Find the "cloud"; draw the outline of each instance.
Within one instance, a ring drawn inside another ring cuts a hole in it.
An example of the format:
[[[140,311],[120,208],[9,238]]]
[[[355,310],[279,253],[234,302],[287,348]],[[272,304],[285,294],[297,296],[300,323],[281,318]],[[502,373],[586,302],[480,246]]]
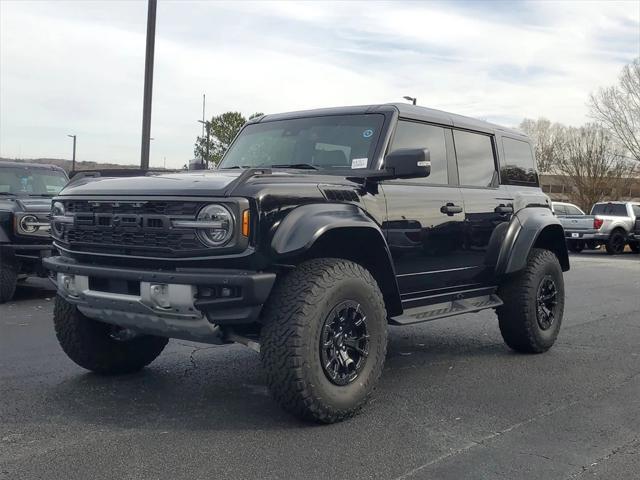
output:
[[[640,11],[630,2],[527,2],[510,5],[487,2],[406,3],[340,2],[161,2],[158,11],[152,127],[152,165],[180,166],[193,155],[193,143],[200,130],[202,92],[207,94],[207,115],[229,110],[274,112],[339,105],[400,101],[403,95],[417,95],[420,104],[512,125],[524,117],[544,117],[575,125],[585,122],[587,94],[601,86],[614,83],[622,66],[640,54]],[[124,162],[139,162],[146,11],[145,2],[0,2],[0,156],[70,156],[69,132],[78,134],[78,159]]]

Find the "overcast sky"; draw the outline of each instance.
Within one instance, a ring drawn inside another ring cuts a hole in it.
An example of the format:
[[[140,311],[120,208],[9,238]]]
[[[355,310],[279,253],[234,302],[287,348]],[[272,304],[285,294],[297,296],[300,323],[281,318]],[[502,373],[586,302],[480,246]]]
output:
[[[543,1],[528,3],[503,2],[345,3],[190,2],[158,1],[151,149],[151,166],[180,167],[193,155],[193,144],[200,131],[202,93],[206,93],[207,116],[235,109],[247,115],[257,111],[270,113],[319,107],[401,101],[403,95],[417,96],[419,104],[481,118],[509,126],[517,125],[523,117],[540,117],[575,125],[588,121],[586,103],[589,93],[601,86],[613,84],[622,66],[640,55],[640,1],[568,2]],[[29,158],[42,157],[71,158],[71,134],[78,134],[78,159],[124,163],[139,163],[146,20],[146,1],[38,1],[0,0],[0,156]]]

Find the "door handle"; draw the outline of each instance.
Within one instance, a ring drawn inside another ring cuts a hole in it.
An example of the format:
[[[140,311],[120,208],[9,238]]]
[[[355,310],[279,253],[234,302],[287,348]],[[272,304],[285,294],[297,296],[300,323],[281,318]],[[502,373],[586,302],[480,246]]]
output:
[[[495,206],[494,212],[502,214],[508,214],[513,213],[513,207],[511,206],[500,205],[496,207]]]
[[[449,216],[453,216],[453,215],[458,213],[462,213],[463,209],[462,207],[455,205],[452,203],[447,203],[447,204],[441,207],[440,212],[446,214]]]

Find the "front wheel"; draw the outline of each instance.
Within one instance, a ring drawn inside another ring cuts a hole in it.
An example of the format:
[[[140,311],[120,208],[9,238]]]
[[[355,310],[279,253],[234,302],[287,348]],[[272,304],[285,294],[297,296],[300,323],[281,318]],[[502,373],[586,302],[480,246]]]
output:
[[[140,370],[152,362],[163,350],[168,342],[168,338],[148,335],[132,335],[130,331],[108,324],[91,319],[82,314],[75,305],[69,303],[57,295],[54,310],[54,325],[57,338],[63,350],[71,360],[83,368],[100,374],[109,375],[132,373]]]
[[[387,346],[387,318],[383,297],[375,280],[365,268],[348,260],[325,258],[304,262],[278,282],[264,311],[261,339],[261,354],[269,388],[276,401],[286,410],[301,418],[324,423],[333,423],[353,416],[367,402],[382,372]]]
[[[497,310],[500,330],[506,344],[515,351],[527,353],[541,353],[552,347],[559,333],[563,317],[564,305],[564,284],[562,270],[556,255],[548,250],[534,248],[530,251],[525,269],[506,280],[499,290],[499,295],[504,303]]]
[[[14,264],[4,260],[0,260],[0,303],[6,302],[12,299],[15,292],[17,281],[17,275],[16,268]]]

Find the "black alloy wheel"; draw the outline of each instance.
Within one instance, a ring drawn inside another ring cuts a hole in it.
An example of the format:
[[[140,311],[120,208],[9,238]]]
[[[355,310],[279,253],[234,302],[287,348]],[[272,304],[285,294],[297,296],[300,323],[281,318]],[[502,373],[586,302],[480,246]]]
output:
[[[538,288],[537,295],[537,305],[536,312],[538,324],[543,331],[550,329],[555,322],[556,310],[558,302],[558,292],[557,287],[553,279],[550,275],[546,275],[543,279]]]

